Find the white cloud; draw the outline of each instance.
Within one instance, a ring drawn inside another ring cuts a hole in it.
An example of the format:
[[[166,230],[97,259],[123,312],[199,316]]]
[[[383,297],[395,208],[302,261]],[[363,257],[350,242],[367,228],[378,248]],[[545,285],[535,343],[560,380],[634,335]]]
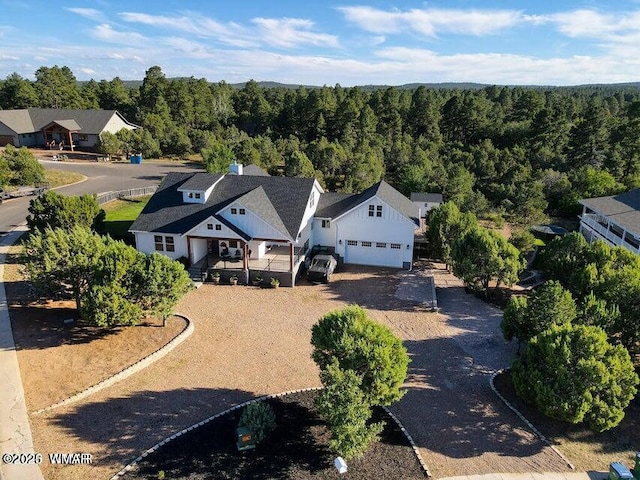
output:
[[[96,73],[96,71],[90,68],[86,68],[86,67],[84,68],[80,68],[80,71],[87,75],[95,75]]]
[[[144,36],[136,32],[128,32],[115,30],[108,24],[102,24],[95,27],[91,32],[92,37],[105,42],[125,45],[136,46],[140,47],[147,43],[148,39]]]
[[[193,34],[207,38],[214,38],[220,42],[229,45],[240,47],[245,47],[256,46],[255,40],[249,31],[245,28],[233,22],[225,23],[218,22],[210,18],[204,17],[199,14],[189,14],[178,16],[162,16],[131,12],[124,12],[119,14],[124,21],[132,23],[140,23],[145,25]]]
[[[106,18],[104,14],[100,11],[92,8],[72,8],[68,7],[67,10],[94,21],[104,23],[102,22],[106,22]]]
[[[255,18],[251,21],[258,26],[260,36],[267,44],[279,47],[288,48],[294,48],[306,44],[324,47],[339,47],[339,42],[337,36],[321,33],[316,33],[311,30],[314,25],[312,21],[304,19],[288,18],[274,19],[276,18]]]
[[[433,8],[429,9],[392,10],[388,11],[366,6],[356,6],[354,7],[339,7],[338,10],[342,12],[347,20],[355,24],[365,31],[376,34],[396,34],[409,31],[430,37],[434,37],[441,33],[450,33],[480,36],[495,33],[522,23],[538,23],[543,21],[542,17],[525,15],[515,10],[478,10],[444,9]]]

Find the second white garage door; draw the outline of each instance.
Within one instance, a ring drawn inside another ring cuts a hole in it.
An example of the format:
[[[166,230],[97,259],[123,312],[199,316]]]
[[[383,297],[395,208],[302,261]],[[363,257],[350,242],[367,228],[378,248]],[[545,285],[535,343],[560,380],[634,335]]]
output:
[[[345,263],[365,265],[394,267],[403,268],[403,258],[402,245],[399,243],[347,240],[345,254]]]

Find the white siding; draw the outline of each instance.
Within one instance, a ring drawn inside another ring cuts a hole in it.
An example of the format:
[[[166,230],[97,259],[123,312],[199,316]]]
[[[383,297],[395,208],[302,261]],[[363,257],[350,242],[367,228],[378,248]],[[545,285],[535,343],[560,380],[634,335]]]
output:
[[[371,260],[365,264],[389,266],[389,258],[401,258],[402,264],[398,259],[397,267],[402,267],[404,263],[412,263],[415,224],[387,204],[376,197],[374,197],[336,221],[338,244],[335,251],[349,261],[345,254],[348,240],[358,241],[359,246],[361,241],[373,242],[370,252]],[[390,243],[400,244],[401,256],[397,250],[391,252]],[[382,206],[382,217],[376,217],[378,204]],[[369,217],[369,205],[374,205],[374,217]],[[375,242],[387,244],[386,248],[375,248]],[[361,260],[356,254],[353,258]]]
[[[232,239],[243,240],[239,235],[224,224],[212,217],[209,218],[187,232],[184,236],[193,236],[228,239]],[[212,229],[208,230],[208,224],[212,224]],[[220,225],[220,230],[216,230],[216,225]]]
[[[144,253],[150,254],[154,252],[165,254],[171,258],[175,259],[188,256],[187,240],[178,234],[162,234],[150,232],[135,232],[136,249]],[[168,236],[173,237],[175,252],[167,252],[166,250],[158,251],[155,248],[155,243],[154,238],[157,234],[163,237],[163,238]]]
[[[103,131],[107,131],[114,134],[122,129],[133,130],[136,128],[130,125],[125,122],[115,113],[114,113],[103,129]]]
[[[337,242],[336,237],[336,224],[332,221],[330,221],[330,228],[323,228],[322,225],[323,220],[328,221],[328,219],[324,219],[316,218],[314,222],[313,232],[311,241],[312,245],[318,245],[335,247]]]
[[[207,239],[197,238],[193,238],[191,241],[191,256],[190,263],[196,263],[206,255],[207,255]]]
[[[244,206],[237,201],[230,205],[220,212],[221,216],[233,224],[253,238],[279,240],[288,240],[287,236],[271,226]],[[245,209],[245,214],[241,215],[239,212],[241,208]],[[236,208],[236,214],[231,213],[232,208]]]

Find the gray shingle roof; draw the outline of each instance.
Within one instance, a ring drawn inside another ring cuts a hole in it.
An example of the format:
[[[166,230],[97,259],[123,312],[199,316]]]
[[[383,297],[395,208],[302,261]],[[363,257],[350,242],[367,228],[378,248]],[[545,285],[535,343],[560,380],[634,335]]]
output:
[[[413,202],[420,202],[439,203],[443,203],[443,198],[442,194],[438,193],[411,192],[410,199]]]
[[[243,168],[243,175],[264,176],[270,176],[268,172],[254,164],[249,164]]]
[[[640,187],[633,190],[613,196],[593,198],[580,200],[580,203],[601,214],[606,216],[612,221],[616,223],[628,231],[633,232],[636,236],[640,236]]]
[[[335,219],[359,205],[376,196],[419,226],[418,211],[410,200],[384,181],[381,181],[359,194],[346,194],[326,193],[322,194],[318,208],[316,212],[316,217]]]
[[[73,120],[79,128],[77,131],[84,134],[100,134],[115,114],[119,117],[127,124],[134,126],[115,110],[92,110],[70,109],[45,109],[31,108],[29,109],[7,110],[0,111],[0,121],[19,134],[24,133],[33,133],[41,130],[50,123],[55,122],[59,123],[63,121]]]
[[[220,174],[216,174],[200,173],[193,176],[186,181],[179,187],[179,191],[185,190],[198,191],[205,191],[219,180],[224,175]]]
[[[211,175],[203,173],[181,173],[171,172],[165,178],[157,191],[132,225],[130,230],[183,234],[212,215],[221,220],[216,213],[236,200],[240,201],[257,214],[266,216],[265,220],[271,223],[276,228],[284,228],[283,234],[288,235],[291,240],[295,240],[302,222],[308,199],[315,179],[262,176],[227,175],[218,182],[205,204],[183,203],[181,194],[178,190],[188,182],[198,183],[204,180],[191,178],[199,176],[210,179]],[[267,199],[272,208],[266,203]]]
[[[75,132],[79,131],[81,128],[78,124],[74,119],[68,119],[66,120],[55,120],[46,125],[48,127],[49,125],[56,124],[66,129],[67,130]]]

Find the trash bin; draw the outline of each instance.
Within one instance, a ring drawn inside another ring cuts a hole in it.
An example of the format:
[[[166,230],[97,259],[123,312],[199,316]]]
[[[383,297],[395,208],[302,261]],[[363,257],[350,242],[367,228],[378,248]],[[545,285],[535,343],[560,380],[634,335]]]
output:
[[[634,478],[629,470],[625,465],[620,462],[611,462],[609,470],[608,480],[631,480]]]
[[[141,164],[142,162],[142,155],[132,155],[130,158],[130,163],[133,164]]]

